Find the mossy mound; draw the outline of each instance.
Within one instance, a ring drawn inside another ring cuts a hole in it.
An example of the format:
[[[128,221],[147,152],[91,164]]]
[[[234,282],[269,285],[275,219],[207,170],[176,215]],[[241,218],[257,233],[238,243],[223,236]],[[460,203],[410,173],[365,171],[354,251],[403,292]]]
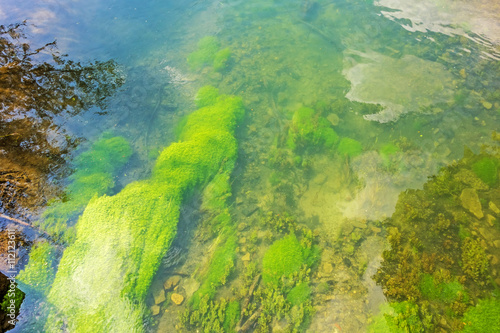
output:
[[[289,301],[292,306],[299,305],[309,300],[310,294],[311,296],[311,289],[308,284],[309,283],[303,282],[293,287],[287,295],[287,301]]]
[[[338,153],[341,155],[350,157],[354,157],[358,155],[363,151],[363,147],[361,143],[359,141],[349,138],[346,137],[341,139],[339,144],[337,148]]]
[[[500,301],[495,299],[487,299],[485,300],[480,300],[476,306],[469,309],[465,314],[463,319],[464,327],[462,332],[471,333],[500,333]]]
[[[304,249],[293,233],[274,242],[266,252],[263,259],[262,280],[266,283],[274,285],[278,285],[282,276],[288,277],[295,272],[299,271],[305,262],[304,257]]]
[[[43,295],[47,295],[51,287],[55,277],[55,269],[54,265],[56,249],[47,242],[41,242],[34,245],[31,250],[29,261],[23,270],[18,274],[17,279],[20,282],[21,286],[34,291]]]
[[[325,118],[321,116],[312,109],[305,107],[301,107],[294,113],[289,131],[288,140],[287,142],[290,149],[295,149],[302,146],[317,146],[331,148],[338,142],[339,138],[337,134],[333,129],[329,121]]]
[[[484,157],[472,164],[472,169],[477,176],[484,182],[490,186],[495,186],[498,181],[498,161],[490,157]]]
[[[220,71],[224,70],[227,66],[228,61],[231,56],[231,50],[228,48],[220,49],[220,43],[216,36],[205,36],[198,42],[198,46],[197,50],[188,55],[187,60],[189,66],[191,70],[199,70],[208,65],[212,65],[215,71]]]
[[[89,150],[82,153],[76,158],[74,163],[76,171],[70,177],[71,183],[66,187],[65,192],[66,198],[61,201],[52,201],[42,215],[42,219],[34,223],[56,239],[68,243],[73,241],[75,235],[73,228],[68,228],[70,220],[75,218],[82,213],[89,200],[94,196],[100,196],[104,194],[109,194],[109,190],[114,187],[114,179],[115,173],[125,165],[132,154],[132,150],[129,143],[125,138],[118,136],[113,136],[109,133],[105,133],[100,139],[95,142]]]
[[[58,332],[64,327],[71,332],[143,332],[142,322],[144,307],[143,303],[153,278],[176,233],[180,203],[195,188],[208,182],[220,171],[234,164],[238,146],[233,135],[235,126],[244,113],[240,98],[228,96],[219,96],[214,104],[205,106],[190,115],[180,135],[181,141],[172,144],[161,153],[155,165],[151,179],[131,183],[115,196],[94,197],[87,206],[77,225],[77,236],[75,242],[67,248],[61,260],[57,274],[48,298],[55,307],[46,323],[46,332]]]

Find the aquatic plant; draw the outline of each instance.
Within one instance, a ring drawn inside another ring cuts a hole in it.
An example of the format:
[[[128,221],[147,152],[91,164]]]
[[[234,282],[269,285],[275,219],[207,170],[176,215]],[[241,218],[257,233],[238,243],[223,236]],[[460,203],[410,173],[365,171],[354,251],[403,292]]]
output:
[[[485,276],[488,271],[489,267],[489,261],[484,249],[481,245],[479,241],[471,238],[467,238],[463,241],[462,248],[462,268],[465,273],[476,282],[480,282],[482,284],[482,280]]]
[[[331,126],[329,121],[316,113],[313,109],[305,107],[301,107],[294,113],[289,131],[287,142],[289,148],[294,149],[302,145],[323,146],[331,149],[339,140],[338,136]]]
[[[468,309],[463,318],[464,327],[462,332],[469,333],[496,333],[500,332],[500,301],[497,299],[481,299],[475,306]]]
[[[232,301],[227,305],[224,322],[223,324],[224,332],[229,333],[235,332],[235,327],[239,320],[240,316],[240,303],[237,301]]]
[[[215,104],[198,109],[189,116],[180,134],[180,141],[172,144],[163,151],[157,160],[150,179],[131,183],[115,196],[93,197],[76,225],[77,235],[75,242],[66,249],[60,263],[57,274],[48,298],[56,308],[46,322],[46,332],[60,331],[62,325],[73,332],[139,332],[143,330],[142,320],[144,308],[143,303],[155,274],[176,233],[176,227],[179,217],[179,208],[182,200],[196,188],[207,183],[221,170],[226,171],[232,167],[236,158],[237,144],[233,134],[235,126],[244,113],[240,98],[220,95]]]
[[[421,279],[419,286],[422,296],[430,300],[436,300],[441,301],[447,303],[451,303],[461,297],[465,297],[468,298],[464,289],[464,286],[457,281],[443,282],[437,283],[432,275],[428,274],[424,274]]]
[[[280,281],[282,276],[288,277],[295,272],[299,271],[305,260],[303,253],[304,249],[299,242],[294,234],[292,233],[274,242],[265,253],[263,259],[262,278],[265,283],[277,286]]]
[[[309,283],[304,282],[297,285],[290,290],[287,295],[287,301],[291,303],[293,305],[291,306],[299,305],[305,302],[310,299],[309,298],[311,293],[311,289],[308,284]]]
[[[125,165],[132,153],[132,149],[125,138],[118,136],[114,136],[109,132],[104,134],[101,138],[95,142],[89,150],[84,152],[77,156],[74,163],[75,167],[75,171],[69,178],[71,182],[65,189],[65,194],[66,198],[64,200],[52,201],[42,215],[42,219],[34,223],[57,239],[69,243],[74,239],[74,229],[68,228],[70,219],[74,218],[83,212],[84,208],[92,197],[107,194],[114,185],[114,174]]]
[[[213,67],[215,71],[220,71],[226,68],[227,67],[227,63],[231,55],[231,52],[229,48],[225,48],[223,49],[218,51],[215,55],[213,62]]]
[[[40,294],[46,296],[50,290],[55,277],[55,255],[56,251],[55,247],[47,242],[38,242],[32,247],[28,264],[24,268],[18,275],[17,279],[22,287]]]
[[[187,60],[188,64],[192,70],[196,70],[201,69],[204,65],[209,64],[213,62],[217,52],[220,48],[220,44],[218,40],[215,36],[206,36],[199,40],[197,50],[188,55]]]
[[[195,98],[196,106],[199,108],[215,104],[219,95],[219,90],[212,86],[208,85],[199,89],[197,93]]]
[[[428,321],[422,321],[419,306],[413,302],[405,301],[404,302],[392,303],[391,306],[394,310],[394,315],[385,315],[385,316],[390,332],[398,332],[413,333],[424,332],[428,330],[433,325]]]
[[[491,157],[484,157],[472,164],[472,169],[477,176],[483,181],[490,186],[495,186],[498,181],[498,167],[499,161]]]
[[[358,155],[363,151],[363,147],[361,143],[359,141],[349,138],[345,137],[340,140],[340,141],[337,148],[337,152],[341,155],[343,156],[354,157]]]

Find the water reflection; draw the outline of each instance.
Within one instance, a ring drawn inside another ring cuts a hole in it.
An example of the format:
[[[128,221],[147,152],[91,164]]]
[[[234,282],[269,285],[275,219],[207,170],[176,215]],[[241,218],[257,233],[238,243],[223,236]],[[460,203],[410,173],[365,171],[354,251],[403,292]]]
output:
[[[44,201],[44,175],[54,173],[64,161],[64,157],[77,142],[76,138],[65,135],[65,130],[59,125],[62,118],[73,116],[93,106],[104,107],[105,99],[122,84],[123,80],[119,73],[117,64],[113,61],[101,62],[97,61],[87,64],[76,62],[59,53],[55,41],[39,46],[33,46],[24,31],[28,24],[24,22],[6,26],[0,26],[0,49],[2,56],[0,60],[1,69],[0,76],[0,124],[1,169],[0,174],[2,202],[2,212],[19,213],[18,207],[31,207]]]

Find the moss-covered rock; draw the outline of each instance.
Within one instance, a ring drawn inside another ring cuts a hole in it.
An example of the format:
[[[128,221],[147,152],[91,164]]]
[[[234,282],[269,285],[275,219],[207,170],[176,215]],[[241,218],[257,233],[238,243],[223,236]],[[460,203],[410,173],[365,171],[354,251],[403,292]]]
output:
[[[188,64],[192,70],[196,70],[201,69],[204,65],[208,64],[212,64],[217,53],[220,47],[220,44],[218,40],[215,36],[205,36],[198,42],[198,46],[197,50],[191,53],[187,58]]]
[[[490,186],[496,185],[498,181],[498,161],[491,157],[483,157],[472,165],[472,169],[477,176],[484,182]]]
[[[305,107],[301,107],[294,113],[289,131],[288,141],[287,141],[289,148],[294,149],[300,146],[305,146],[309,145],[316,146],[321,146],[329,148],[333,147],[339,140],[337,133],[333,130],[329,121],[325,118],[321,116],[312,109]]]
[[[74,230],[69,227],[69,221],[75,218],[82,213],[89,200],[94,196],[100,196],[104,194],[109,194],[109,190],[114,187],[114,179],[115,173],[125,165],[129,159],[132,153],[130,145],[125,138],[118,136],[114,136],[110,133],[105,133],[100,139],[95,142],[89,150],[80,154],[74,161],[75,171],[70,177],[71,182],[65,190],[65,199],[51,202],[42,215],[42,219],[34,223],[56,239],[70,244],[74,238],[75,234]]]
[[[354,157],[358,155],[363,151],[363,147],[361,143],[359,141],[349,138],[346,137],[341,139],[339,144],[337,148],[338,153],[341,155],[350,157]]]
[[[287,295],[287,301],[288,301],[293,305],[291,306],[299,305],[305,302],[310,299],[309,298],[311,293],[311,289],[308,284],[309,283],[303,282],[293,287]]]
[[[480,300],[476,306],[469,309],[465,314],[463,319],[464,327],[462,332],[471,333],[500,333],[500,301],[495,299],[487,299],[485,300]]]
[[[293,233],[274,242],[265,253],[263,260],[262,278],[264,282],[273,285],[278,285],[282,276],[288,277],[295,272],[299,271],[304,263],[304,249]]]
[[[233,165],[236,158],[237,144],[233,135],[235,126],[243,113],[241,99],[229,96],[219,96],[214,104],[203,107],[189,116],[180,135],[181,140],[167,147],[159,156],[150,179],[131,183],[115,196],[94,197],[87,206],[77,225],[77,236],[75,242],[67,248],[61,260],[57,274],[48,298],[56,308],[51,314],[46,324],[46,332],[58,332],[63,327],[74,332],[139,332],[143,330],[142,319],[145,308],[143,304],[153,278],[175,235],[182,199],[198,186],[206,184],[220,171]]]

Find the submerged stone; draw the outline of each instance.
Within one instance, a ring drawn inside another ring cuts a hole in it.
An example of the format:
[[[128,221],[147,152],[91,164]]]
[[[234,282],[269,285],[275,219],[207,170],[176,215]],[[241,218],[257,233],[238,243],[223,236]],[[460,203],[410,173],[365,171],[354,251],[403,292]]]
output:
[[[462,191],[462,192],[460,196],[460,199],[464,208],[468,210],[473,214],[479,219],[480,219],[484,216],[479,198],[475,189],[471,188],[467,188]]]
[[[160,306],[156,305],[152,305],[154,306],[151,306],[151,311],[153,316],[158,315],[160,311]]]
[[[165,281],[164,286],[165,290],[169,290],[173,288],[179,284],[181,277],[177,275],[175,275],[170,277]]]
[[[174,293],[171,295],[171,299],[174,304],[178,305],[182,304],[182,303],[184,299],[185,298],[181,295],[177,293]]]
[[[500,213],[500,209],[496,206],[496,204],[491,201],[489,203],[489,207],[495,214],[499,214]]]
[[[160,289],[154,296],[155,305],[156,304],[160,304],[166,300],[165,293],[164,289]]]

